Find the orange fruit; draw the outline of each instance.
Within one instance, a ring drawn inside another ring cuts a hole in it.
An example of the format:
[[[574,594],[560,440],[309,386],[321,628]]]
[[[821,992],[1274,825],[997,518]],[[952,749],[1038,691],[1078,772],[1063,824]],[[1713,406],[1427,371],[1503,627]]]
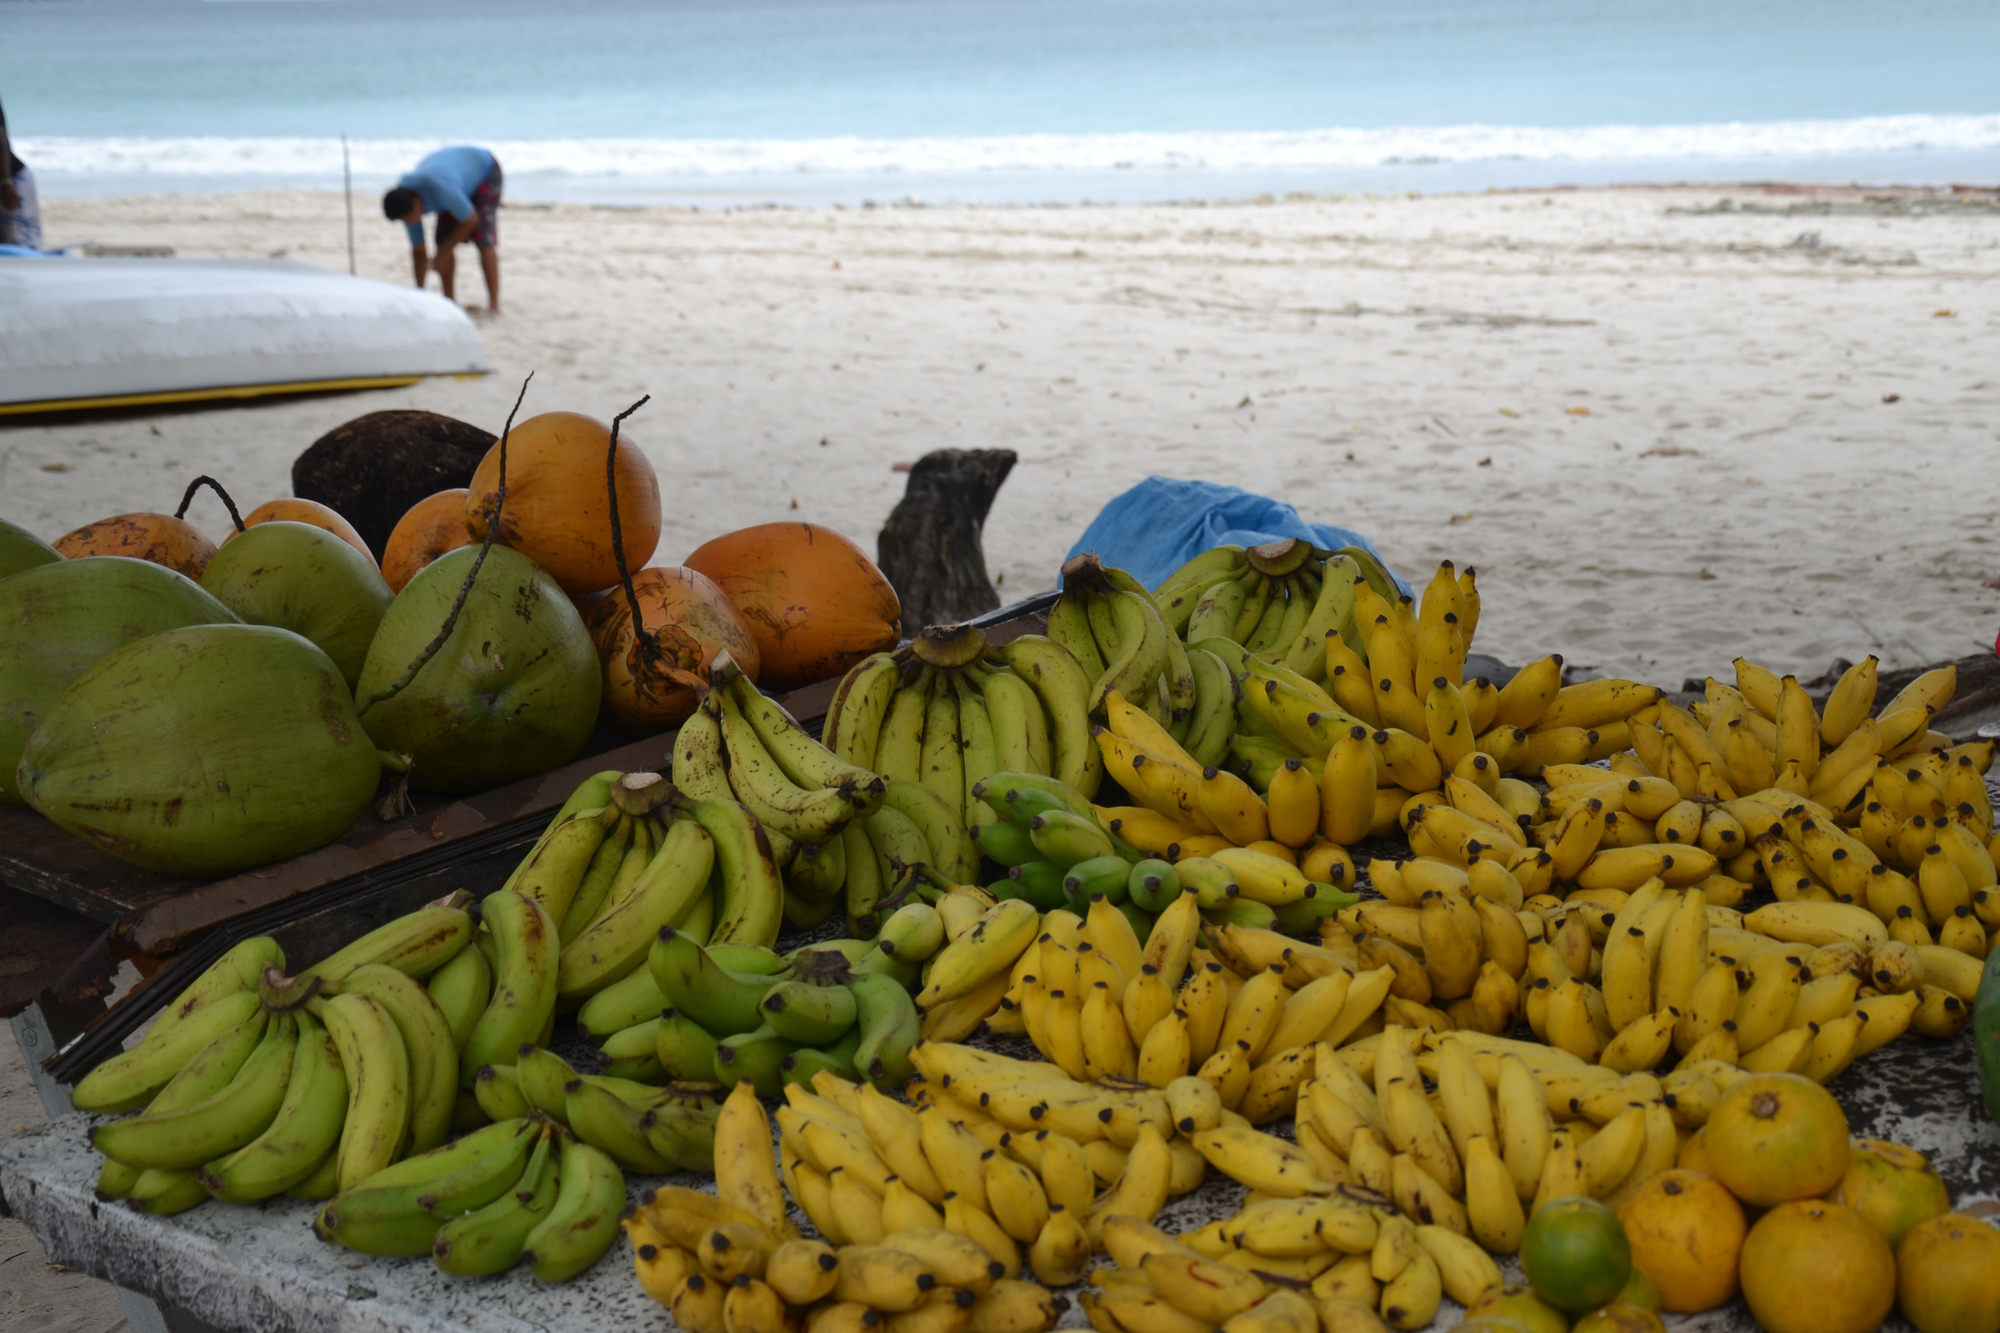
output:
[[[1630,1276],[1614,1303],[1639,1307],[1657,1314],[1663,1310],[1662,1299],[1656,1285],[1638,1263],[1635,1250],[1635,1257]],[[1628,1242],[1632,1236],[1627,1226]]]
[[[1744,1297],[1755,1319],[1770,1333],[1873,1333],[1897,1301],[1897,1263],[1880,1231],[1854,1208],[1821,1200],[1794,1200],[1773,1206],[1750,1230],[1740,1257],[1740,1279]]]
[[[1460,1327],[1477,1326],[1477,1321],[1488,1321],[1495,1327],[1518,1328],[1523,1333],[1568,1333],[1569,1321],[1567,1316],[1538,1297],[1530,1287],[1518,1284],[1510,1284],[1487,1291],[1467,1309],[1467,1324]]]
[[[1905,1318],[1922,1333],[2000,1333],[2000,1231],[1982,1220],[1961,1213],[1947,1213],[1915,1224],[1907,1231],[1897,1252],[1899,1275],[1898,1303]]]
[[[1711,1173],[1742,1201],[1759,1207],[1825,1195],[1841,1181],[1849,1160],[1849,1133],[1845,1117],[1836,1100],[1819,1085],[1797,1074],[1771,1073],[1742,1079],[1718,1101],[1705,1127],[1705,1147]]]
[[[1944,1183],[1921,1153],[1904,1146],[1881,1140],[1857,1138],[1851,1141],[1849,1163],[1840,1183],[1828,1198],[1855,1208],[1882,1230],[1892,1249],[1899,1246],[1906,1233],[1919,1223],[1950,1211],[1950,1195]]]
[[[1555,1200],[1536,1212],[1525,1230],[1520,1253],[1522,1265],[1538,1297],[1559,1309],[1577,1313],[1595,1309],[1618,1297],[1629,1277],[1633,1258],[1625,1232],[1617,1217],[1606,1205],[1593,1199],[1579,1197]]]
[[[1664,1327],[1658,1316],[1649,1310],[1623,1303],[1613,1303],[1586,1315],[1574,1324],[1571,1333],[1664,1333]]]
[[[1694,1171],[1678,1169],[1658,1174],[1635,1189],[1620,1206],[1618,1215],[1630,1242],[1635,1269],[1643,1271],[1659,1292],[1660,1309],[1687,1314],[1710,1309],[1728,1302],[1736,1293],[1738,1260],[1748,1226],[1738,1200],[1713,1177]]]

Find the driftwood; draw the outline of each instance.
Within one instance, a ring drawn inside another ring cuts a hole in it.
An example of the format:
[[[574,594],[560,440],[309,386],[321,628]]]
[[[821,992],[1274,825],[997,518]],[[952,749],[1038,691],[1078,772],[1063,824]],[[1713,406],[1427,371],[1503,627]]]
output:
[[[943,450],[926,454],[912,466],[905,494],[878,536],[878,563],[901,601],[901,620],[910,635],[928,626],[956,623],[999,607],[1000,597],[987,575],[981,540],[983,525],[994,498],[1017,460],[1016,452],[1007,449]]]
[[[295,495],[329,505],[348,519],[379,561],[397,521],[415,503],[439,491],[465,487],[496,437],[481,428],[440,414],[416,410],[383,410],[355,418],[321,437],[295,460],[291,474]]]

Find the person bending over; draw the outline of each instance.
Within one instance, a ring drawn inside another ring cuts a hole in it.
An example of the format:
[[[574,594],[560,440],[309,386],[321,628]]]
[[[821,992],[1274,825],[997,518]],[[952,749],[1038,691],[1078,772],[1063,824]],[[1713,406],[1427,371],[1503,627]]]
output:
[[[476,246],[489,298],[489,311],[497,316],[501,308],[496,214],[502,196],[502,172],[492,152],[472,145],[445,147],[426,156],[382,198],[386,218],[406,224],[411,243],[415,285],[425,287],[428,270],[436,269],[444,296],[455,301],[455,247],[470,239]],[[427,254],[421,222],[425,213],[435,213],[435,258]]]
[[[17,245],[33,249],[42,249],[43,239],[36,187],[32,172],[14,153],[7,133],[4,110],[0,108],[0,243]]]

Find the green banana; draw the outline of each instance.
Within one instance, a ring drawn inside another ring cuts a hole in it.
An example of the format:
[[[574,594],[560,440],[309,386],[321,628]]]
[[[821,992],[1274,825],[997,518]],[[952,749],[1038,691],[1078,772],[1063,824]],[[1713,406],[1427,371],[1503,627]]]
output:
[[[1276,913],[1270,906],[1244,898],[1232,898],[1218,906],[1202,908],[1203,918],[1214,925],[1229,925],[1256,930],[1274,930],[1278,928]]]
[[[608,1154],[622,1168],[641,1174],[666,1174],[675,1168],[672,1162],[652,1147],[641,1124],[641,1113],[617,1095],[582,1079],[574,1079],[565,1087],[568,1130],[582,1141]]]
[[[560,951],[558,1001],[567,1004],[581,1001],[639,969],[657,932],[668,925],[706,891],[718,849],[708,832],[695,820],[675,819],[668,827],[658,849],[630,894]]]
[[[725,710],[735,707],[788,778],[804,789],[850,786],[863,790],[879,779],[877,774],[862,765],[845,761],[808,733],[778,703],[762,693],[739,671],[731,670],[724,702]]]
[[[610,1158],[584,1143],[565,1144],[561,1157],[558,1200],[527,1237],[521,1259],[542,1282],[557,1283],[579,1274],[596,1262],[616,1236],[626,1197],[622,1173]]]
[[[1224,661],[1212,652],[1190,648],[1188,658],[1197,683],[1196,704],[1190,715],[1184,747],[1192,758],[1205,767],[1218,764],[1228,753],[1228,742],[1235,729],[1235,707],[1240,696],[1240,687]]]
[[[872,844],[861,824],[857,822],[849,825],[841,834],[846,874],[844,889],[844,907],[850,932],[860,935],[873,935],[877,919],[874,915],[887,885]]]
[[[604,918],[629,898],[652,861],[660,840],[665,831],[658,818],[649,816],[632,816],[632,837],[604,895],[591,919],[579,922],[572,934],[572,940]]]
[[[858,663],[844,676],[828,708],[821,743],[844,762],[863,767],[872,764],[883,723],[894,695],[900,668],[892,655],[880,652]]]
[[[907,990],[920,985],[924,963],[887,954],[878,948],[871,948],[864,956],[853,964],[849,970],[852,976],[877,975],[891,977]]]
[[[924,860],[941,875],[955,883],[968,883],[978,874],[979,851],[964,816],[967,791],[962,789],[949,801],[925,784],[890,782],[884,796],[883,809],[901,813],[918,829],[929,852]]]
[[[266,935],[239,942],[209,967],[157,1015],[137,1049],[161,1041],[181,1022],[198,1009],[228,995],[256,990],[267,968],[276,967],[282,972],[285,965],[284,953],[275,940]]]
[[[657,1099],[641,1116],[641,1125],[655,1151],[681,1169],[714,1173],[715,1125],[719,1104],[712,1101],[702,1107],[672,1098]]]
[[[1087,913],[1092,899],[1102,894],[1114,906],[1128,897],[1131,866],[1120,856],[1114,854],[1089,859],[1070,866],[1064,877],[1063,890],[1069,909],[1080,916]]]
[[[1054,777],[1029,772],[1000,772],[981,783],[976,793],[1001,815],[1025,824],[1026,816],[1003,809],[1011,799],[1014,792],[1023,793],[1019,799],[1040,801],[1050,797],[1080,817],[1093,817],[1091,802],[1079,789]],[[1097,749],[1094,738],[1091,742],[1093,750]]]
[[[577,1013],[576,1019],[580,1035],[587,1037],[599,1037],[619,1031],[658,1015],[668,1002],[646,967],[640,966],[622,980],[615,982],[594,994]]]
[[[599,809],[579,809],[551,830],[518,869],[508,887],[540,902],[553,920],[562,922],[606,837],[607,827],[615,827],[622,815],[617,806],[607,805]]]
[[[905,903],[883,923],[877,945],[883,952],[908,961],[923,961],[936,953],[946,943],[943,919],[935,907],[919,900]]]
[[[961,738],[958,700],[951,673],[940,672],[926,706],[925,728],[919,756],[919,782],[948,806],[961,806],[966,788],[964,769],[964,748]]]
[[[1071,652],[1051,637],[1028,635],[1013,640],[1002,650],[1009,667],[1033,689],[1045,717],[1051,753],[1046,768],[1049,775],[1087,797],[1095,795],[1102,776],[1102,755],[1091,734],[1088,708],[1094,678]]]
[[[1182,890],[1180,878],[1174,866],[1164,860],[1148,859],[1130,867],[1128,873],[1128,895],[1131,902],[1146,912],[1162,912],[1180,897]]]
[[[116,1201],[127,1197],[143,1173],[143,1169],[127,1165],[110,1158],[104,1158],[93,1192],[97,1199],[104,1202]]]
[[[131,1210],[150,1216],[170,1216],[194,1207],[210,1197],[195,1170],[148,1169],[141,1173],[125,1200]]]
[[[932,960],[928,980],[916,1003],[927,1008],[968,994],[1000,971],[1007,970],[1036,937],[1040,927],[1040,914],[1031,904],[1017,899],[1002,901],[986,911],[975,925],[949,944]]]
[[[996,669],[979,681],[978,696],[991,736],[991,762],[982,757],[975,762],[970,746],[966,770],[967,808],[977,799],[971,795],[972,787],[995,771],[1028,769],[1041,772],[1050,766],[1050,737],[1042,706],[1031,685],[1011,669]],[[976,733],[980,723],[975,715],[971,730]]]
[[[786,875],[787,888],[795,896],[810,905],[837,904],[845,878],[844,840],[837,836],[822,845],[800,844]]]
[[[1115,660],[1108,661],[1106,672],[1093,687],[1088,709],[1094,717],[1101,713],[1105,694],[1113,687],[1151,713],[1160,711],[1154,682],[1163,674],[1168,674],[1170,688],[1174,686],[1172,658],[1169,642],[1176,642],[1148,596],[1114,589],[1109,595],[1113,620],[1118,636],[1119,650]],[[1154,718],[1164,725],[1172,720],[1169,716]],[[1186,683],[1191,696],[1191,676]]]
[[[868,784],[849,783],[830,787],[801,787],[781,767],[754,730],[734,706],[726,691],[715,691],[722,696],[722,735],[730,783],[737,799],[748,806],[758,821],[799,842],[822,843],[853,817],[880,800],[879,779]]]
[[[1011,867],[1043,858],[1035,847],[1025,827],[1003,818],[980,826],[975,838],[985,857],[1004,867]]]
[[[637,824],[633,816],[621,812],[616,823],[600,842],[559,923],[559,938],[565,946],[594,922],[613,886],[631,849]]]
[[[479,1068],[475,1076],[473,1091],[479,1105],[491,1122],[498,1122],[523,1117],[533,1109],[520,1088],[517,1066],[501,1066],[487,1065]]]
[[[775,984],[760,1003],[763,1021],[782,1038],[802,1046],[820,1047],[835,1041],[855,1024],[856,1000],[843,985],[822,986],[795,980]]]
[[[962,675],[956,675],[953,682],[957,698],[962,755],[960,769],[961,785],[952,805],[960,823],[969,824],[980,803],[969,794],[972,785],[999,768],[997,731],[989,707],[982,693]]]
[[[532,1108],[559,1124],[567,1127],[567,1085],[578,1077],[578,1072],[561,1057],[543,1047],[523,1045],[515,1062],[516,1083],[521,1095]]]
[[[901,1089],[915,1073],[909,1052],[921,1036],[921,1018],[906,987],[896,978],[878,975],[855,976],[847,985],[856,1002],[858,1042],[852,1058],[855,1070],[885,1091]]]
[[[726,970],[744,975],[784,977],[794,969],[787,958],[768,946],[716,943],[704,945],[711,959]]]
[[[424,1169],[403,1174],[425,1178],[375,1177],[345,1189],[314,1216],[313,1229],[318,1238],[361,1253],[387,1257],[406,1257],[430,1253],[440,1226],[450,1218],[485,1206],[516,1185],[543,1127],[530,1119],[493,1126],[505,1132],[487,1140],[477,1133],[399,1165],[424,1164]]]
[[[603,1060],[602,1071],[607,1076],[643,1082],[663,1077],[665,1072],[657,1053],[657,1035],[660,1019],[655,1017],[612,1034],[605,1038],[599,1052]]]
[[[401,1155],[407,1140],[410,1112],[409,1059],[398,1029],[387,1011],[368,995],[350,994],[312,1001],[314,1015],[324,1024],[337,1049],[348,1084],[348,1102],[338,1152],[338,1181],[341,1189],[349,1188],[388,1166]]]
[[[467,908],[471,901],[470,894],[455,892],[383,925],[294,977],[294,986],[302,987],[316,977],[329,986],[340,983],[354,968],[378,962],[420,979],[447,962],[472,939],[473,923]]]
[[[304,1179],[283,1192],[285,1197],[311,1201],[323,1201],[335,1197],[338,1191],[338,1171],[339,1153],[337,1145],[334,1150],[328,1152]]]
[[[459,1087],[458,1055],[449,1020],[422,985],[392,968],[372,963],[356,969],[340,984],[343,993],[364,994],[380,1003],[395,1024],[410,1062],[410,1153],[423,1153],[441,1144],[449,1131]]]
[[[679,1081],[706,1083],[717,1082],[715,1062],[715,1038],[695,1021],[671,1007],[662,1011],[655,1033],[656,1055],[668,1076]]]
[[[775,982],[772,977],[731,974],[718,965],[701,945],[673,930],[661,930],[646,962],[655,980],[673,1008],[711,1033],[726,1034],[749,1031],[762,1023],[759,1004]]]
[[[1235,577],[1212,586],[1198,599],[1184,627],[1185,641],[1191,645],[1210,639],[1233,639],[1234,628],[1256,584],[1263,577],[1246,568]]]
[[[1173,591],[1193,582],[1204,581],[1220,574],[1235,575],[1248,565],[1246,548],[1237,544],[1223,544],[1203,550],[1168,576],[1153,591],[1153,596],[1164,604]]]
[[[479,1017],[490,1001],[492,988],[492,973],[483,952],[476,948],[466,948],[432,973],[426,984],[431,998],[444,1015],[450,1030],[455,1051],[462,1052]]]
[[[493,1276],[516,1265],[529,1232],[547,1215],[558,1195],[559,1175],[554,1157],[554,1134],[544,1129],[515,1187],[485,1206],[447,1221],[436,1233],[432,1247],[433,1262],[442,1272],[459,1277]]]
[[[927,719],[928,703],[935,677],[934,669],[912,663],[899,682],[879,732],[872,769],[886,780],[918,780],[920,776],[924,731]]]
[[[206,1048],[250,1022],[258,1022],[258,1037],[262,1032],[262,1004],[255,989],[217,996],[191,1007],[184,1018],[158,1041],[148,1040],[99,1064],[72,1089],[72,1102],[78,1110],[94,1113],[115,1113],[145,1108]]]
[[[751,1031],[723,1037],[718,1042],[716,1056],[718,1082],[729,1088],[748,1079],[761,1097],[776,1096],[782,1089],[782,1059],[799,1045],[781,1037],[768,1025],[762,1025]]]
[[[524,859],[501,887],[513,888],[523,871],[532,861],[534,856],[570,817],[580,811],[601,809],[611,803],[613,786],[623,774],[615,770],[605,770],[592,775],[579,784],[552,817]]]
[[[676,804],[704,828],[713,840],[721,890],[709,943],[769,946],[776,940],[782,917],[783,886],[770,844],[751,808],[733,801],[683,801]],[[868,799],[879,801],[879,788]]]
[[[1084,673],[1089,681],[1094,681],[1105,672],[1105,663],[1090,626],[1088,614],[1082,600],[1065,594],[1051,608],[1047,617],[1046,635],[1049,640],[1065,650]]]
[[[297,1045],[296,1029],[289,1015],[280,1015],[265,1025],[257,1046],[226,1086],[209,1096],[171,1110],[155,1112],[102,1125],[92,1135],[94,1145],[104,1154],[128,1165],[149,1169],[183,1171],[195,1169],[254,1140],[270,1126],[283,1102]]]
[[[481,1064],[512,1064],[522,1043],[537,1041],[554,1012],[558,979],[558,933],[548,913],[539,903],[511,890],[501,890],[482,900],[482,923],[496,945],[495,982],[492,999],[469,1036],[459,1073],[467,1082]]]
[[[307,1012],[296,1013],[297,1044],[285,1096],[270,1126],[256,1139],[230,1155],[201,1169],[202,1183],[211,1195],[232,1203],[249,1203],[280,1194],[307,1179],[336,1150],[346,1115],[347,1084],[337,1048],[322,1026]]]
[[[1325,561],[1322,572],[1323,582],[1308,618],[1286,648],[1283,663],[1291,670],[1310,679],[1324,679],[1327,641],[1328,634],[1340,633],[1353,623],[1355,602],[1354,581],[1360,572],[1350,556],[1336,555]]]
[[[1006,885],[1009,891],[1005,894],[996,892],[996,896],[1024,900],[1044,911],[1064,907],[1066,903],[1064,870],[1047,860],[1036,859],[1011,867]]]
[[[861,1040],[858,1026],[851,1027],[836,1041],[822,1049],[803,1047],[790,1053],[779,1063],[784,1082],[813,1090],[812,1079],[818,1072],[825,1072],[847,1081],[855,1081],[860,1075],[854,1062]]]
[[[1083,861],[1116,854],[1117,850],[1110,837],[1094,818],[1081,816],[1065,811],[1048,810],[1033,816],[1029,821],[1030,838],[1045,858],[1065,868]]]

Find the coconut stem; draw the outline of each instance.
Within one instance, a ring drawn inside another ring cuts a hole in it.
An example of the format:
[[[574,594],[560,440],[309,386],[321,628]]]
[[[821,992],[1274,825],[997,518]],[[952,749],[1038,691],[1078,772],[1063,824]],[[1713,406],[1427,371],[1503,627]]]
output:
[[[237,507],[232,498],[216,479],[204,474],[196,477],[188,486],[173,517],[183,520],[197,491],[205,485],[214,491],[222,501],[230,515],[237,533],[244,532],[245,526]]]
[[[607,457],[607,484],[612,548],[621,586],[626,597],[632,618],[634,638],[641,651],[641,660],[649,664],[657,663],[661,652],[657,638],[645,625],[624,551],[616,481],[616,462],[619,433],[622,422],[650,401],[650,395],[646,395],[612,419]]]
[[[457,620],[500,529],[507,492],[507,449],[511,428],[533,376],[532,370],[524,380],[514,405],[508,414],[499,445],[498,483],[493,509],[488,521],[488,531],[449,612],[437,634],[399,678],[356,704],[356,716],[361,716],[375,704],[393,698],[408,686],[451,637]]]

